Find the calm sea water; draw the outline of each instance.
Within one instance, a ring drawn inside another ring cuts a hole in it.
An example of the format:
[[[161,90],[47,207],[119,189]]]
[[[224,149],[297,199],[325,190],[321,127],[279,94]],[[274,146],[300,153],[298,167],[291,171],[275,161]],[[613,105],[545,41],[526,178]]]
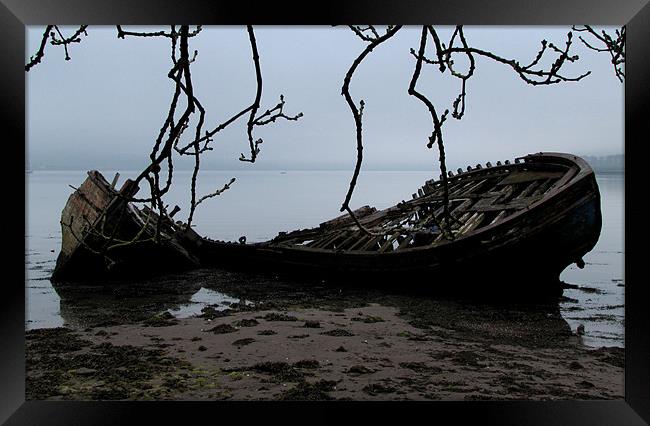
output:
[[[231,189],[199,206],[194,219],[195,229],[198,233],[215,239],[235,241],[245,235],[248,242],[263,241],[274,237],[278,232],[315,226],[321,222],[340,215],[339,208],[348,187],[350,171],[204,171],[200,177],[197,195],[207,194],[221,187],[233,177],[237,179]],[[586,267],[581,270],[572,265],[563,272],[560,279],[589,289],[565,289],[566,299],[560,304],[562,315],[574,331],[578,324],[585,325],[584,343],[595,346],[623,346],[624,313],[623,236],[623,175],[603,175],[597,177],[602,196],[603,228],[598,245],[585,257]],[[60,298],[49,281],[61,243],[60,213],[73,189],[69,185],[78,186],[86,177],[86,171],[35,171],[27,174],[26,283],[26,329],[66,325],[60,311]],[[380,209],[411,198],[411,194],[432,176],[428,171],[369,171],[361,174],[351,205],[355,208],[368,204]],[[171,206],[178,204],[182,209],[177,218],[187,214],[190,172],[177,172],[175,185],[166,200]],[[176,314],[182,316],[198,313],[203,305],[229,299],[226,295],[202,288]],[[120,183],[135,173],[121,172]],[[108,171],[103,173],[109,181],[116,172]]]

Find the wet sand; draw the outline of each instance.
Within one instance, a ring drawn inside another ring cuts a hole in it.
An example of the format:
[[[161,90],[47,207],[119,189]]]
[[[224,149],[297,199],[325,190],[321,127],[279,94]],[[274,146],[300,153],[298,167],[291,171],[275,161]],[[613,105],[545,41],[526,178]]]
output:
[[[66,328],[31,330],[26,333],[27,375],[27,399],[103,400],[107,399],[256,400],[323,400],[336,399],[369,400],[516,400],[623,399],[623,348],[588,348],[560,315],[557,303],[542,305],[471,302],[420,295],[315,285],[305,286],[226,273],[202,271],[185,280],[234,295],[243,301],[205,307],[198,317],[176,318],[168,312],[196,288],[194,284],[185,292],[161,293],[161,281],[128,290],[113,289],[102,297],[81,292],[63,296],[61,309],[68,315]],[[172,276],[162,288],[174,288],[177,283]]]

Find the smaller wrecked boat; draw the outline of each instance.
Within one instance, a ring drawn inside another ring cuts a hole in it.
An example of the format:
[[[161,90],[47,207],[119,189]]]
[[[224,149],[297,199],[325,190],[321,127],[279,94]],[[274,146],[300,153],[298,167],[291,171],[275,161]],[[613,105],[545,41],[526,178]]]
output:
[[[138,188],[133,181],[127,179],[118,191],[115,187],[119,174],[115,178],[111,184],[97,171],[88,171],[88,177],[70,196],[61,214],[62,238],[61,249],[51,278],[52,282],[69,282],[82,281],[87,282],[107,278],[144,277],[149,276],[156,272],[171,272],[200,266],[200,259],[182,244],[180,234],[189,235],[189,233],[170,220],[161,220],[160,216],[148,208],[139,209],[127,200],[138,192]],[[154,240],[160,225],[159,240]]]
[[[379,285],[387,284],[452,291],[468,287],[475,291],[558,291],[560,273],[572,262],[583,268],[582,257],[593,248],[599,237],[602,223],[599,191],[592,168],[581,157],[560,153],[536,153],[502,163],[479,165],[448,174],[449,209],[452,219],[450,229],[441,226],[444,208],[442,180],[429,180],[410,199],[383,210],[366,206],[355,211],[361,228],[346,214],[313,228],[281,233],[270,241],[255,243],[214,241],[200,236],[180,222],[164,220],[149,210],[139,210],[117,194],[134,194],[138,190],[127,182],[118,192],[97,172],[89,172],[88,180],[70,197],[62,215],[63,237],[62,248],[52,280],[58,281],[159,271],[162,264],[168,269],[212,267],[265,271],[336,280],[341,285],[364,282]],[[111,248],[110,262],[100,257],[111,234],[122,244]],[[154,243],[150,236],[160,220],[165,231],[162,243]]]

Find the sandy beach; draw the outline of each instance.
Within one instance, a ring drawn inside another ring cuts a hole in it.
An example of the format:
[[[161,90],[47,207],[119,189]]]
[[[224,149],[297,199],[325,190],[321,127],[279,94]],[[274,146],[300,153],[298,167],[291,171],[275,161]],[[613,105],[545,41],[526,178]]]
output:
[[[76,313],[87,312],[86,325],[27,331],[27,399],[128,400],[167,399],[194,400],[503,400],[515,399],[538,400],[623,399],[623,348],[591,348],[581,343],[581,338],[560,316],[556,305],[539,306],[490,304],[363,290],[337,290],[321,287],[302,289],[279,283],[253,281],[237,286],[246,301],[207,306],[198,317],[176,318],[158,305],[145,304],[149,309],[133,309],[123,295],[102,312],[80,302]],[[236,275],[229,281],[221,278],[220,287],[235,287]]]

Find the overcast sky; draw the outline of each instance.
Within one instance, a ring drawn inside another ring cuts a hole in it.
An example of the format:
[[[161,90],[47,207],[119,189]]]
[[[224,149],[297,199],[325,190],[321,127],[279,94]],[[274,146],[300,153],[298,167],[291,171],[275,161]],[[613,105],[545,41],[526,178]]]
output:
[[[135,38],[117,39],[115,27],[90,26],[81,43],[70,46],[71,61],[65,61],[63,49],[48,45],[43,61],[26,74],[28,164],[33,169],[138,170],[147,163],[150,150],[167,111],[175,85],[167,76],[171,63],[168,39]],[[443,129],[448,162],[451,167],[502,160],[538,151],[560,151],[586,155],[623,154],[624,87],[616,78],[608,55],[587,50],[576,38],[572,49],[581,59],[565,68],[564,75],[576,76],[590,69],[593,73],[581,81],[536,87],[525,84],[508,66],[478,57],[475,74],[468,82],[466,115],[461,121],[449,117]],[[287,114],[303,112],[304,117],[296,122],[283,121],[256,129],[256,136],[265,139],[256,164],[238,162],[240,152],[249,153],[244,120],[217,135],[202,164],[205,169],[315,169],[319,168],[352,170],[357,153],[353,118],[341,93],[343,77],[365,44],[345,27],[260,27],[255,27],[264,81],[262,110],[277,104],[280,93],[285,95]],[[365,100],[364,123],[364,170],[434,168],[439,152],[425,148],[432,126],[426,107],[407,92],[415,61],[408,51],[419,46],[420,28],[409,26],[375,50],[359,68],[351,85],[352,97]],[[206,128],[212,128],[250,103],[255,93],[255,76],[246,29],[240,26],[206,28],[190,42],[190,49],[200,52],[191,69],[195,91],[207,111]],[[563,47],[569,27],[465,27],[469,44],[524,63],[532,61],[543,38]],[[430,65],[424,68],[418,88],[433,99],[439,111],[450,108],[460,89],[460,81]],[[27,59],[38,49],[43,27],[27,27]],[[452,27],[440,27],[443,40],[449,38]]]

